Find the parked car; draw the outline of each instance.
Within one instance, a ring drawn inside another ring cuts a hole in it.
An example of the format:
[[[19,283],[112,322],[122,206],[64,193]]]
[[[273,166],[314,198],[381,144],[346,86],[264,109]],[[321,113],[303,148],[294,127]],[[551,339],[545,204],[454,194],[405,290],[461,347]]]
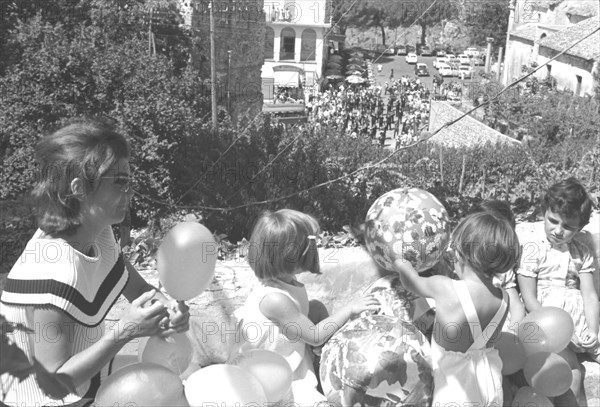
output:
[[[398,46],[397,45],[397,49],[396,54],[399,55],[407,55],[408,52],[407,51],[406,46],[402,45]]]
[[[469,65],[471,61],[468,55],[464,54],[459,54],[457,58],[458,58],[460,64],[463,65]]]
[[[448,77],[453,76],[453,72],[451,67],[448,64],[444,63],[440,63],[437,65],[438,73],[443,77]]]
[[[430,47],[428,46],[422,46],[421,51],[421,55],[424,56],[430,56],[432,55],[432,51]]]
[[[406,55],[405,60],[408,64],[416,64],[418,60],[418,58],[416,54],[412,52]]]
[[[476,57],[480,56],[480,52],[474,47],[468,47],[463,53],[468,56],[471,57]]]
[[[468,65],[461,65],[459,68],[459,76],[462,78],[466,78],[471,79],[474,77],[475,73],[475,69],[472,67]]]
[[[410,45],[406,45],[405,44],[407,53],[415,53],[416,55],[416,48],[414,46]]]
[[[455,59],[456,57],[456,55],[452,53],[447,53],[446,56],[448,59]]]
[[[461,65],[459,63],[453,62],[448,62],[447,65],[449,65],[452,71],[452,76],[456,76],[457,78],[460,74],[460,70],[459,69]]]
[[[425,63],[417,63],[414,70],[416,76],[429,76],[429,74],[427,66]]]
[[[436,50],[436,56],[441,57],[446,57],[446,51],[444,50],[438,49],[440,50]]]
[[[395,50],[394,46],[389,46],[385,49],[384,54],[389,55],[395,55]]]
[[[440,63],[446,63],[447,59],[447,58],[438,56],[438,57],[435,58],[433,62],[433,67],[437,69],[439,69],[439,67],[438,67]]]
[[[472,58],[472,63],[477,66],[481,66],[485,65],[485,60],[483,56],[477,56]]]

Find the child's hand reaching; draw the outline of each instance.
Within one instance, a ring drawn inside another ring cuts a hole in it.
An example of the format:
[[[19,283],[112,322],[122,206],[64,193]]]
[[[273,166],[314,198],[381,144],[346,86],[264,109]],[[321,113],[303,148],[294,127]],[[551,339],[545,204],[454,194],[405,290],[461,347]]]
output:
[[[353,301],[352,305],[349,305],[351,317],[355,317],[364,311],[378,311],[381,306],[379,302],[376,297],[372,294],[366,294],[368,295],[363,295]]]
[[[584,349],[588,350],[593,348],[598,345],[598,334],[594,333],[587,333],[586,336],[582,337],[580,340],[580,344]]]

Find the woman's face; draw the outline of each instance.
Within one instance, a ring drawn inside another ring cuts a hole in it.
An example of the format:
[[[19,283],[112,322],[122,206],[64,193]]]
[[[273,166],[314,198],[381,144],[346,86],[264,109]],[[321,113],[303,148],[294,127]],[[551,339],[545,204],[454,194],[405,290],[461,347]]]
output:
[[[123,221],[129,208],[129,201],[133,194],[131,187],[131,172],[128,159],[120,159],[104,173],[100,179],[97,189],[88,194],[82,202],[82,212],[85,218],[84,222],[91,222],[99,228],[103,228]]]

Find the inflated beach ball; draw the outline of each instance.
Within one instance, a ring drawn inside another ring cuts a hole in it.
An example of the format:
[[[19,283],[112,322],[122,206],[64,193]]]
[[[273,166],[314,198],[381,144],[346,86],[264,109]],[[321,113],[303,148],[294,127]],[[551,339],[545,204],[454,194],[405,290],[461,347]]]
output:
[[[417,271],[424,271],[437,263],[449,241],[449,219],[448,214],[441,202],[429,192],[415,188],[399,188],[383,195],[376,200],[370,208],[367,214],[365,224],[365,236],[366,248],[376,263],[384,269],[393,271],[393,261],[403,258],[411,263]]]
[[[395,316],[371,314],[360,317],[345,324],[323,347],[320,368],[320,375],[322,388],[329,402],[335,405],[348,406],[416,405],[423,406],[430,405],[432,400],[433,380],[429,341],[414,325]]]

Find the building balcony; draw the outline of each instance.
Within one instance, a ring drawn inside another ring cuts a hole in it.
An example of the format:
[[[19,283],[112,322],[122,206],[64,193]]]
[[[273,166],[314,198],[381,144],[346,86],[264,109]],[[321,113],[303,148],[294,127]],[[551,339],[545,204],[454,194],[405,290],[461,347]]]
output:
[[[265,1],[264,6],[264,11],[267,23],[286,25],[297,25],[308,26],[327,27],[331,27],[331,12],[325,7],[328,2],[321,0],[314,1],[302,0],[294,1]]]

